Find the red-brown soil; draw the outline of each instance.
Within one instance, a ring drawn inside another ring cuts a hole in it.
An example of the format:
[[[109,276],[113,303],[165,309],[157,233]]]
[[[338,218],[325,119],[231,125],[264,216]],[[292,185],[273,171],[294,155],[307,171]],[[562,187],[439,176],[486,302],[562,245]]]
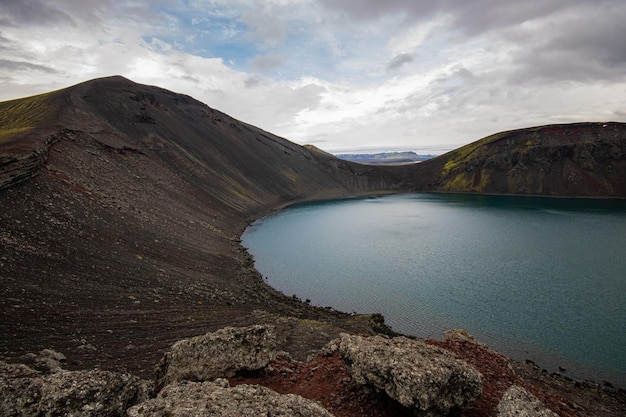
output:
[[[336,417],[398,417],[410,415],[410,411],[390,399],[386,395],[366,392],[354,383],[343,361],[336,351],[332,354],[318,355],[308,362],[294,362],[284,358],[275,360],[265,369],[259,372],[235,377],[230,380],[232,386],[240,384],[260,384],[283,394],[291,393],[317,401]]]
[[[528,389],[542,401],[549,408],[556,412],[562,417],[582,417],[586,415],[576,406],[564,398],[557,395],[547,395],[542,390],[527,383],[515,373],[508,359],[500,354],[491,350],[486,347],[476,343],[461,341],[440,341],[430,340],[429,343],[445,349],[449,350],[476,368],[483,376],[483,391],[481,397],[476,401],[468,405],[465,409],[463,415],[469,417],[486,417],[497,416],[496,408],[504,392],[512,385],[519,385]]]
[[[245,384],[261,384],[283,394],[289,393],[296,394],[306,398],[316,400],[337,417],[399,417],[412,415],[411,410],[404,408],[384,394],[361,388],[354,383],[343,361],[337,352],[330,354],[319,354],[308,362],[291,361],[287,358],[280,358],[273,362],[264,370],[240,375],[230,379],[231,385]],[[626,412],[626,392],[613,390],[610,398],[606,397],[607,391],[597,390],[579,390],[573,396],[571,390],[574,384],[560,386],[560,392],[556,384],[544,385],[538,380],[533,384],[516,373],[510,361],[502,355],[478,343],[454,341],[429,340],[428,343],[448,350],[480,371],[483,377],[483,392],[479,399],[466,405],[465,409],[453,411],[454,415],[466,417],[493,417],[497,415],[497,406],[504,392],[513,384],[525,387],[541,400],[545,405],[561,417],[610,416],[619,416]],[[544,373],[542,377],[544,381],[550,380],[551,376]]]

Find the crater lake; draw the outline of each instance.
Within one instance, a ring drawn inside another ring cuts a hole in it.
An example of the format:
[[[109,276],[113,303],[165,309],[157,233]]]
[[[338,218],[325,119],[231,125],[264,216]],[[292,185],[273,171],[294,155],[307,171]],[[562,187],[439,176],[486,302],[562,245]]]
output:
[[[382,313],[388,325],[398,332],[424,338],[440,338],[445,330],[462,328],[492,348],[518,360],[530,359],[549,371],[561,370],[564,375],[579,379],[607,380],[623,388],[626,384],[626,201],[438,194],[411,194],[372,198],[343,200],[297,205],[255,222],[242,236],[243,243],[255,259],[255,266],[271,286],[287,294],[310,300],[312,304],[355,313]]]

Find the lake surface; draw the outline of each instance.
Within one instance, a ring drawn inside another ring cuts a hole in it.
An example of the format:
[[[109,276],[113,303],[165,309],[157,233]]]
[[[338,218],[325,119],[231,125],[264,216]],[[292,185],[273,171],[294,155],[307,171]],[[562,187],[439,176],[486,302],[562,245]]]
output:
[[[611,201],[458,195],[412,194],[385,197],[336,201],[295,206],[254,223],[243,236],[243,242],[255,259],[255,265],[270,285],[289,295],[294,294],[315,304],[358,313],[381,312],[393,330],[420,337],[440,338],[444,330],[462,328],[496,349],[516,359],[530,359],[552,372],[562,366],[570,377],[609,381],[626,387],[626,201]]]

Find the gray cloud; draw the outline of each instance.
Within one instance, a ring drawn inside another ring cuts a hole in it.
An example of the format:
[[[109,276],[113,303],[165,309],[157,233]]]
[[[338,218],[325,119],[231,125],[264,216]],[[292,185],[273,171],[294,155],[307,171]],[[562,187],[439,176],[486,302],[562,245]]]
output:
[[[17,61],[4,59],[0,59],[0,70],[19,71],[27,70],[32,71],[37,71],[46,73],[51,74],[58,73],[55,69],[47,66],[35,64],[30,62],[22,61]]]
[[[258,9],[253,12],[245,13],[242,17],[243,20],[254,29],[250,39],[257,42],[268,45],[273,45],[282,43],[287,33],[287,29],[284,21],[282,21],[277,17],[283,14],[279,12],[274,12],[258,13]]]
[[[324,87],[312,84],[308,84],[298,88],[291,89],[288,96],[281,105],[285,111],[291,111],[294,109],[302,109],[313,108],[319,106],[321,101],[321,96],[326,90]]]
[[[253,88],[258,86],[261,85],[261,81],[258,77],[252,76],[248,77],[244,80],[244,86],[247,88]]]
[[[581,57],[591,58],[595,61],[609,66],[623,66],[626,62],[626,19],[626,7],[619,10],[601,10],[594,16],[582,17],[576,21],[564,23],[552,40],[546,45],[546,49],[555,50],[565,50]]]
[[[274,54],[272,55],[259,55],[252,58],[248,61],[249,66],[254,70],[260,72],[268,72],[273,70],[277,68],[282,65],[284,61],[283,57],[279,55]]]
[[[390,71],[397,70],[401,68],[405,65],[410,63],[415,60],[414,55],[405,53],[401,53],[392,58],[387,65],[387,70]]]
[[[522,46],[518,52],[511,55],[513,65],[512,78],[513,82],[530,82],[534,80],[553,81],[573,80],[577,81],[626,80],[626,27],[623,22],[626,21],[626,2],[624,6],[591,8],[549,23],[537,33],[518,33],[513,41]]]
[[[328,8],[345,14],[352,18],[363,19],[367,20],[380,18],[382,16],[392,14],[404,14],[407,18],[414,19],[430,15],[439,9],[442,2],[423,0],[389,0],[385,1],[373,0],[362,0],[357,2],[350,0],[320,0],[320,3],[324,5]]]
[[[480,0],[476,1],[456,0],[437,1],[427,0],[388,0],[384,2],[376,0],[362,0],[358,2],[350,0],[319,0],[328,9],[342,13],[349,18],[371,20],[390,15],[402,16],[405,22],[411,24],[430,18],[434,15],[444,15],[452,17],[452,27],[456,29],[474,34],[481,33],[494,28],[516,25],[540,17],[544,17],[558,11],[586,3],[586,0],[526,0],[522,2],[512,2],[497,0]],[[616,0],[598,0],[595,4],[616,2]]]
[[[364,0],[357,2],[349,0],[319,0],[327,9],[339,14],[347,21],[377,21],[389,16],[394,16],[406,25],[414,25],[437,16],[447,16],[449,24],[448,34],[459,46],[478,37],[493,51],[501,56],[508,56],[508,62],[500,62],[502,67],[493,69],[492,74],[503,77],[514,83],[543,82],[570,80],[578,81],[623,79],[626,75],[626,3],[618,0],[599,0],[595,1],[579,0],[526,0],[522,2],[505,2],[498,0],[482,0],[469,2],[465,0],[451,0],[435,2],[428,0],[389,0],[385,2],[374,0]],[[398,69],[407,63],[403,55],[398,55],[388,63],[387,70]],[[510,43],[508,47],[502,41]]]
[[[36,0],[24,0],[20,1],[6,1],[0,2],[0,14],[3,24],[12,26],[29,25],[44,25],[60,23],[63,24],[74,24],[74,20],[65,12],[48,4],[48,2]]]
[[[151,12],[149,3],[124,0],[65,0],[58,2],[53,2],[45,0],[1,0],[0,5],[0,21],[3,26],[21,27],[36,26],[69,26],[76,27],[81,26],[94,28],[104,25],[109,18],[116,16],[133,20],[139,25],[147,20],[155,18],[155,14]],[[153,2],[152,6],[156,6],[163,1],[158,0]]]
[[[7,51],[12,50],[14,47],[14,43],[10,40],[2,35],[1,31],[0,34],[0,50]],[[0,25],[2,25],[2,21],[0,19]]]

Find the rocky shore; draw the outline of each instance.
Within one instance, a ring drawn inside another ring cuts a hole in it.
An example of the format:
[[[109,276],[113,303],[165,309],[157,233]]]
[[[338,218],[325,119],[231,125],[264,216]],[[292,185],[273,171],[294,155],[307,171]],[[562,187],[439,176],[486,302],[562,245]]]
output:
[[[612,398],[594,404],[592,394],[568,398],[532,384],[517,374],[511,361],[460,331],[449,331],[441,341],[427,341],[397,336],[366,336],[342,334],[303,361],[298,361],[279,348],[276,325],[254,325],[240,328],[227,327],[211,333],[175,342],[156,366],[153,380],[142,379],[127,373],[98,370],[70,371],[63,369],[67,357],[49,349],[23,358],[30,365],[0,362],[0,414],[8,416],[54,416],[59,415],[113,417],[212,416],[282,416],[391,417],[412,415],[432,417],[443,416],[551,417],[556,416],[617,416],[624,411],[624,392],[602,390],[595,393],[596,398],[602,392]],[[298,323],[301,328],[312,328],[310,324]]]

